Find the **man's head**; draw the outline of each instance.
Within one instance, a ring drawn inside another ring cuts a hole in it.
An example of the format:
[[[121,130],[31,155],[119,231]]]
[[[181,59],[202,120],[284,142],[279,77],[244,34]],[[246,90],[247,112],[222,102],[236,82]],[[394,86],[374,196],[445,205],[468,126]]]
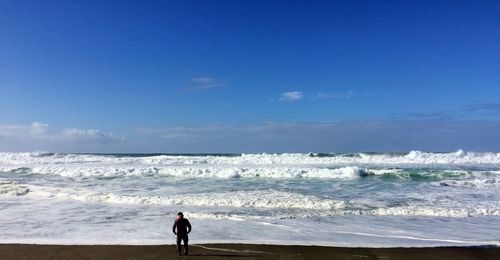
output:
[[[182,219],[183,218],[183,214],[184,213],[181,212],[177,213],[176,218],[177,219]]]

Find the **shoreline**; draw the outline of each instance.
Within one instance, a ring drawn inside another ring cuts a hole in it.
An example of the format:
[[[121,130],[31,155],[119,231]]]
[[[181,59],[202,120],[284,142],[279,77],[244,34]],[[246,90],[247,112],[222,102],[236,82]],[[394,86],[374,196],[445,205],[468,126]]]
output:
[[[0,244],[0,259],[37,259],[41,260],[58,259],[118,259],[143,260],[141,259],[184,259],[188,258],[203,259],[320,259],[452,259],[500,259],[500,247],[493,245],[475,246],[439,247],[400,247],[384,248],[350,247],[309,246],[293,245],[242,244],[241,244],[226,243],[228,244],[190,244],[190,256],[177,256],[175,245],[51,245],[25,244]]]

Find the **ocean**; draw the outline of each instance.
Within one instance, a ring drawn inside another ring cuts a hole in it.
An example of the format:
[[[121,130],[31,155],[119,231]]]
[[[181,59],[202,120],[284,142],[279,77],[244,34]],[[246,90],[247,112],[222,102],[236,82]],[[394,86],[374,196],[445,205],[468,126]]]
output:
[[[173,244],[174,238],[171,229],[175,215],[181,210],[194,226],[189,240],[193,243],[249,243],[384,247],[401,246],[500,245],[500,153],[480,153],[460,151],[452,153],[433,153],[414,151],[407,153],[360,153],[338,154],[299,153],[291,154],[76,154],[42,153],[0,153],[0,243],[87,244]]]

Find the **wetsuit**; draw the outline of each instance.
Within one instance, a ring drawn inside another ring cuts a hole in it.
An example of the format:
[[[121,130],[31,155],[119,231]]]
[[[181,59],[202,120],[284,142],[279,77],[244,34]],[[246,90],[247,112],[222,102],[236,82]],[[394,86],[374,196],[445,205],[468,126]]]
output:
[[[191,231],[191,225],[188,219],[182,218],[180,218],[175,221],[173,226],[172,228],[173,232],[177,235],[177,242],[176,240],[178,253],[181,254],[181,239],[184,243],[185,253],[187,256],[188,252],[188,235]]]

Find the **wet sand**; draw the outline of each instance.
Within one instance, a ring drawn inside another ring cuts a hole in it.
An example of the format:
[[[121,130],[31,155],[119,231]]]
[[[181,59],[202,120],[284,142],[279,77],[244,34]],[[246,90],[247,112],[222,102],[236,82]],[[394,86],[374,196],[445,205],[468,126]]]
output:
[[[178,256],[174,245],[148,246],[93,245],[89,246],[79,245],[39,245],[17,244],[2,244],[0,248],[0,259],[32,259],[43,260],[70,259],[74,260],[85,259],[104,259],[108,260],[121,259],[135,260],[150,259],[261,259],[285,259],[289,260],[310,259],[430,259],[500,259],[500,247],[447,247],[425,248],[348,248],[336,247],[302,246],[260,245],[238,244],[217,244],[191,245],[189,256]]]

